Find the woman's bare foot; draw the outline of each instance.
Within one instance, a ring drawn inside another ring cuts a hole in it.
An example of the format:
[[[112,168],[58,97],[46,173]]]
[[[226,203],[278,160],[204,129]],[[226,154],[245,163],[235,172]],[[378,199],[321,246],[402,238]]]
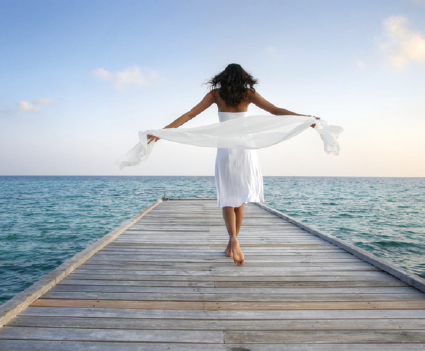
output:
[[[239,243],[236,237],[232,237],[234,238],[231,238],[231,243],[233,255],[234,263],[238,265],[239,266],[244,264],[245,263],[244,256],[240,248]]]
[[[233,254],[231,245],[230,238],[227,246],[225,250],[225,252],[226,256],[231,257],[233,257]]]

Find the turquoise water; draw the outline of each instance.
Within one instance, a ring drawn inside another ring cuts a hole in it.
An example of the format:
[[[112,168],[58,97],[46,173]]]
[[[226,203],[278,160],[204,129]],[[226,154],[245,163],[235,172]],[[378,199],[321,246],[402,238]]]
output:
[[[0,178],[0,305],[36,281],[62,263],[162,196],[166,190],[169,198],[215,198],[214,177],[4,177]],[[265,203],[270,206],[373,253],[425,278],[425,260],[422,253],[425,249],[425,178],[344,178],[312,177],[265,177]]]

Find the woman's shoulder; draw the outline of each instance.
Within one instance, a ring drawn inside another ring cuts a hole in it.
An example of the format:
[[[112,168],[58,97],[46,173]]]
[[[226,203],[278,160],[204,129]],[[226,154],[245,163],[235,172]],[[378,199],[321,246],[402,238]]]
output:
[[[217,89],[212,89],[214,90],[210,90],[204,97],[202,101],[210,104],[217,103],[217,97],[219,97],[219,93],[218,95],[215,91]]]
[[[214,102],[216,102],[221,99],[219,92],[220,92],[220,89],[213,89],[206,95],[209,95],[213,100],[214,98]]]
[[[218,88],[217,88],[210,90],[209,94],[210,93],[212,96],[216,97],[215,96],[219,95],[219,91],[220,89]]]
[[[251,101],[256,98],[259,94],[255,91],[257,90],[250,88],[247,90],[247,96],[250,101]]]

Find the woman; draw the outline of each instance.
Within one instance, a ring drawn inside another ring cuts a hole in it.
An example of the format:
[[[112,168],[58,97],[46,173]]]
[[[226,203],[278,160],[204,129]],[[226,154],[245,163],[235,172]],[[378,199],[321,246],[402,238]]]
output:
[[[215,178],[217,191],[218,205],[222,210],[224,219],[229,236],[229,241],[225,251],[226,255],[233,258],[235,264],[242,265],[246,262],[237,238],[243,219],[245,202],[263,202],[263,180],[257,155],[255,150],[234,149],[219,149],[217,151]],[[193,118],[215,103],[217,105],[220,122],[245,116],[249,105],[252,103],[270,113],[274,115],[290,115],[305,116],[274,106],[255,91],[254,86],[258,82],[238,64],[229,64],[225,70],[214,77],[208,82],[212,89],[199,104],[164,128],[175,128],[179,127]],[[148,135],[149,143],[160,139],[156,136]]]

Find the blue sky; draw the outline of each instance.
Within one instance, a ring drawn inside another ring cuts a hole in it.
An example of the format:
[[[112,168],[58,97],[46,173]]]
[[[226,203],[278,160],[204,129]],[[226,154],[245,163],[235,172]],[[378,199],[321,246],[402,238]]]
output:
[[[207,92],[206,81],[229,63],[237,62],[259,79],[257,91],[277,106],[301,113],[317,115],[346,129],[341,136],[341,154],[337,157],[325,155],[318,135],[312,129],[287,142],[258,151],[264,175],[351,176],[425,176],[425,101],[425,0],[371,0],[331,1],[325,0],[235,1],[122,1],[82,1],[0,0],[0,175],[214,175],[215,150],[181,145],[160,141],[147,162],[119,172],[112,163],[137,142],[137,131],[163,127],[195,105]],[[212,107],[185,125],[188,127],[217,122],[217,107]],[[252,106],[250,113],[261,112]]]

